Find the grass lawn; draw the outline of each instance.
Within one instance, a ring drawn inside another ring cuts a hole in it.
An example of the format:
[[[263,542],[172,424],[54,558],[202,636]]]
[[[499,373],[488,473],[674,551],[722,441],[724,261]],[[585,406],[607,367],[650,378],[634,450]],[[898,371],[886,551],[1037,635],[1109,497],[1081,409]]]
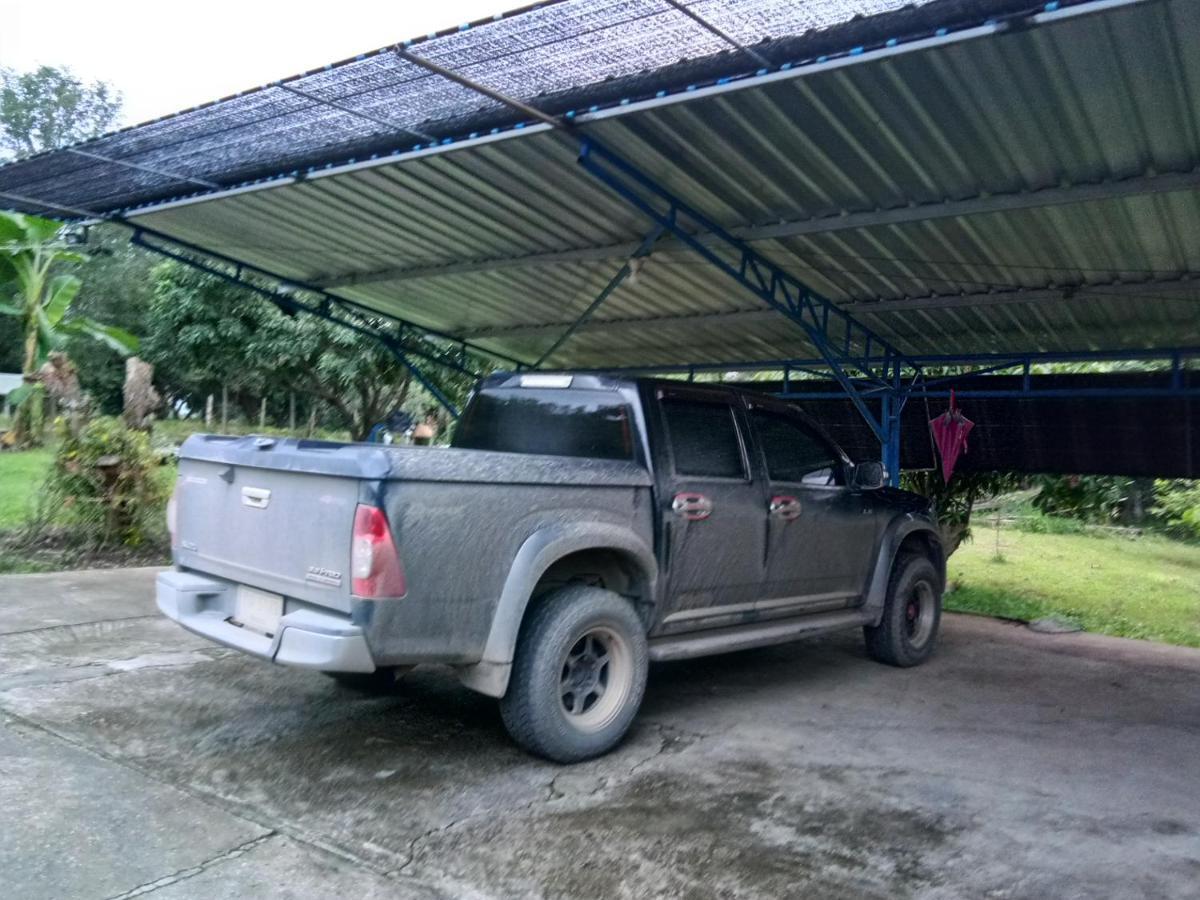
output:
[[[1000,529],[1000,555],[997,559],[995,531],[982,520],[974,527],[975,539],[958,550],[948,561],[948,577],[954,589],[946,597],[946,609],[1029,620],[1057,613],[1074,620],[1088,631],[1200,647],[1200,546],[1157,537],[1098,534],[1047,534],[1026,532],[1007,527]]]
[[[49,448],[28,451],[0,453],[0,531],[15,528],[24,522],[37,491],[40,487],[51,464],[53,453]]]

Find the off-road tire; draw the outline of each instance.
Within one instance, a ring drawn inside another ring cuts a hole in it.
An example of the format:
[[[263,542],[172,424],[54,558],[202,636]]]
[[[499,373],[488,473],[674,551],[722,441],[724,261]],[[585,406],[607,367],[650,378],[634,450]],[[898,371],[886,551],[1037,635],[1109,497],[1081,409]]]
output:
[[[532,753],[560,763],[572,763],[604,754],[621,740],[632,723],[642,700],[648,671],[648,653],[645,628],[630,602],[617,594],[591,585],[569,585],[537,601],[522,624],[507,692],[499,703],[503,721],[514,741]]]
[[[867,652],[875,660],[899,667],[911,667],[924,662],[934,651],[940,625],[942,598],[941,580],[933,562],[926,555],[909,553],[900,556],[895,560],[889,581],[883,614],[879,625],[863,627]]]

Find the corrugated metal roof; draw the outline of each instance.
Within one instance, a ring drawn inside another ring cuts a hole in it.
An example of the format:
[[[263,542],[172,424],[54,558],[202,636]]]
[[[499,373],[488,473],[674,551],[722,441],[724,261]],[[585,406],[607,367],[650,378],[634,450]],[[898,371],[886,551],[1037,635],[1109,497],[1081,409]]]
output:
[[[984,25],[842,56],[576,116],[577,130],[603,143],[911,354],[1179,347],[1200,343],[1200,58],[1188,49],[1200,36],[1200,4],[1175,0],[1147,4],[1094,0],[1012,23]],[[133,212],[131,221],[302,282],[530,361],[539,357],[591,302],[649,230],[649,221],[577,166],[573,136],[537,125],[317,172],[311,176]],[[550,362],[586,367],[813,357],[801,330],[680,246],[664,240]],[[739,4],[696,4],[730,28]],[[752,34],[773,32],[766,18]]]

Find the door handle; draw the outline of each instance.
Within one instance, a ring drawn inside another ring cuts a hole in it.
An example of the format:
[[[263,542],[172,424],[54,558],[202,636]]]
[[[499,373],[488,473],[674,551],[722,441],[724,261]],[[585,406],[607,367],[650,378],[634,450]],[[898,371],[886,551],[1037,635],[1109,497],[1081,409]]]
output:
[[[771,498],[769,505],[769,513],[773,516],[788,521],[796,520],[801,514],[802,510],[801,502],[795,497],[788,495],[776,495]]]
[[[686,520],[695,521],[707,519],[711,514],[713,507],[711,499],[701,493],[689,492],[680,492],[674,496],[672,504],[672,511]]]

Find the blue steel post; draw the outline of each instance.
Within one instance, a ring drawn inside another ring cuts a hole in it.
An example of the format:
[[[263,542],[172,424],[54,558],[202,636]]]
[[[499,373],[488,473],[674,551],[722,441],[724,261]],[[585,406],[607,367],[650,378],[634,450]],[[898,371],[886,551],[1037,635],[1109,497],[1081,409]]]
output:
[[[881,397],[881,423],[883,433],[881,437],[882,453],[882,462],[887,474],[887,483],[893,487],[898,487],[900,483],[901,462],[900,455],[900,442],[901,436],[900,415],[903,405],[903,400],[885,392]]]

